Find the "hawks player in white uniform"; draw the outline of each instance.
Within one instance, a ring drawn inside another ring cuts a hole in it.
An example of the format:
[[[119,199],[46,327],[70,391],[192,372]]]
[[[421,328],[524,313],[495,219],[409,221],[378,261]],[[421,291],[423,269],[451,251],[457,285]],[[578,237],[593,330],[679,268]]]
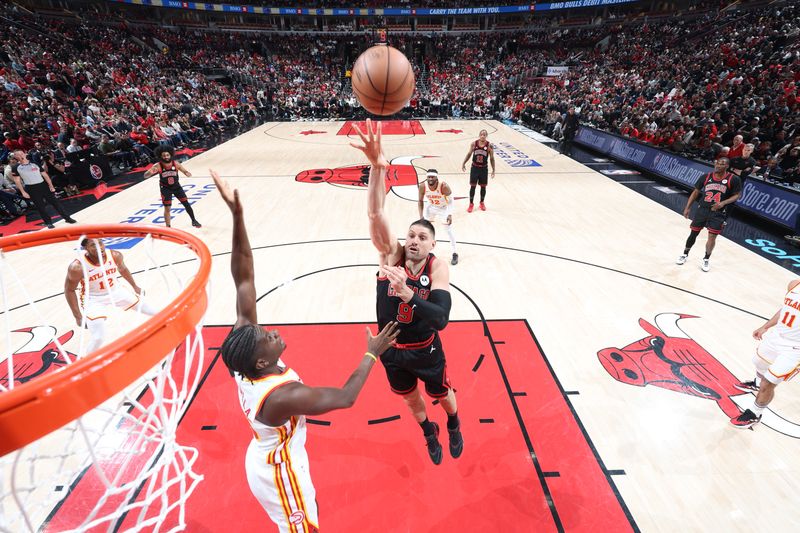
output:
[[[245,460],[247,479],[251,490],[281,533],[311,533],[319,530],[316,494],[310,475],[308,457],[305,449],[306,427],[305,415],[319,415],[333,410],[352,407],[378,357],[390,347],[399,333],[396,322],[389,323],[375,338],[367,327],[367,351],[343,387],[310,387],[303,384],[296,372],[285,366],[280,356],[287,347],[277,330],[266,331],[257,322],[253,259],[238,192],[234,190],[214,171],[210,171],[217,188],[233,215],[233,243],[231,257],[231,270],[236,288],[237,321],[220,348],[223,361],[236,380],[241,406],[252,430],[253,436]],[[249,523],[251,528],[261,532],[265,529]]]
[[[426,181],[419,185],[419,198],[418,205],[420,218],[433,222],[438,218],[442,220],[447,230],[452,250],[451,264],[455,266],[458,262],[458,256],[456,248],[456,240],[452,224],[452,218],[453,204],[452,191],[448,184],[438,179],[438,171],[434,169],[428,169],[426,175]]]
[[[777,385],[794,377],[800,370],[800,315],[800,279],[789,283],[782,307],[771,319],[753,333],[754,338],[761,341],[753,358],[757,374],[754,380],[735,385],[741,390],[758,392],[751,409],[746,409],[740,416],[731,418],[731,423],[738,428],[749,428],[759,422],[763,411],[772,400]]]
[[[104,243],[98,239],[84,239],[81,244],[84,254],[70,264],[65,283],[65,296],[78,326],[86,326],[91,336],[85,354],[93,352],[103,344],[105,333],[105,324],[108,317],[108,308],[115,306],[126,310],[131,309],[147,315],[157,314],[157,309],[143,301],[140,296],[142,292],[124,262],[122,254],[115,250],[106,251]],[[133,289],[135,294],[119,285],[118,275],[127,281]],[[79,289],[80,297],[75,293]]]

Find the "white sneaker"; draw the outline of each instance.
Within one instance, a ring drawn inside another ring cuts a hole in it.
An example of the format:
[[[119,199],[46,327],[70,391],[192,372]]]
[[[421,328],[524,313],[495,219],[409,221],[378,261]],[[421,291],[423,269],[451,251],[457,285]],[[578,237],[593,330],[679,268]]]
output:
[[[677,266],[678,265],[682,265],[687,261],[687,257],[689,257],[685,254],[681,254],[676,261]]]
[[[702,271],[707,272],[710,270],[710,260],[708,259],[703,259],[701,262],[701,267]]]

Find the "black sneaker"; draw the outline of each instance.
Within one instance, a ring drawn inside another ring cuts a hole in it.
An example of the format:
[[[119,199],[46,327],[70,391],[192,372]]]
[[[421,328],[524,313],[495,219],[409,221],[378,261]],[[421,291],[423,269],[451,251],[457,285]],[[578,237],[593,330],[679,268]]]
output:
[[[439,465],[442,461],[443,454],[441,445],[438,440],[439,431],[439,427],[437,423],[433,422],[434,432],[432,435],[425,435],[426,442],[429,455],[432,461],[435,465]]]
[[[46,227],[50,229],[54,229],[55,227],[51,222],[50,224],[46,224]]]
[[[73,224],[77,223],[77,221],[70,217],[63,218],[66,223]]]
[[[753,379],[749,381],[745,381],[734,384],[734,387],[742,391],[747,392],[759,392],[759,387]]]
[[[460,457],[463,451],[464,442],[463,437],[460,431],[460,423],[457,428],[453,429],[448,428],[449,440],[449,449],[451,457],[456,458]]]
[[[192,226],[197,228],[201,228],[202,226],[197,220],[193,220],[192,222]]]
[[[453,265],[457,265],[458,263],[458,255],[457,253],[453,253],[452,255],[451,264]]]
[[[740,429],[747,429],[752,427],[760,422],[762,416],[758,416],[749,409],[747,409],[737,417],[733,417],[729,420],[733,426]]]

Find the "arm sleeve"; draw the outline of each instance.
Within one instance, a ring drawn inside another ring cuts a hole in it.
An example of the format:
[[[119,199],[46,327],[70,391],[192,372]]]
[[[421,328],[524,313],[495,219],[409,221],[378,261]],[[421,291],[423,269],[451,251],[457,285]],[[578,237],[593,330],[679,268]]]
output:
[[[448,291],[441,289],[436,289],[431,291],[430,295],[428,300],[424,300],[415,293],[413,297],[409,302],[414,309],[414,312],[421,318],[429,322],[435,329],[440,330],[444,329],[447,325],[449,321],[449,314],[451,307],[451,297]]]

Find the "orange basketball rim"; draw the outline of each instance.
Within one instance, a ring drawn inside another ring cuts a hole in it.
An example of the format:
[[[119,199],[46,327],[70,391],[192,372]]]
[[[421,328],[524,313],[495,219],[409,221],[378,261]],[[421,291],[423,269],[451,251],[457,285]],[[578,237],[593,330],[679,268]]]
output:
[[[81,416],[121,391],[155,365],[190,333],[203,316],[208,306],[208,300],[205,288],[210,274],[211,256],[207,247],[198,237],[172,228],[118,224],[67,227],[21,234],[0,238],[0,251],[5,252],[79,239],[82,235],[88,238],[127,237],[134,238],[150,236],[154,238],[186,246],[198,256],[200,265],[197,273],[175,299],[158,313],[133,331],[59,370],[0,393],[0,457],[25,446]]]

